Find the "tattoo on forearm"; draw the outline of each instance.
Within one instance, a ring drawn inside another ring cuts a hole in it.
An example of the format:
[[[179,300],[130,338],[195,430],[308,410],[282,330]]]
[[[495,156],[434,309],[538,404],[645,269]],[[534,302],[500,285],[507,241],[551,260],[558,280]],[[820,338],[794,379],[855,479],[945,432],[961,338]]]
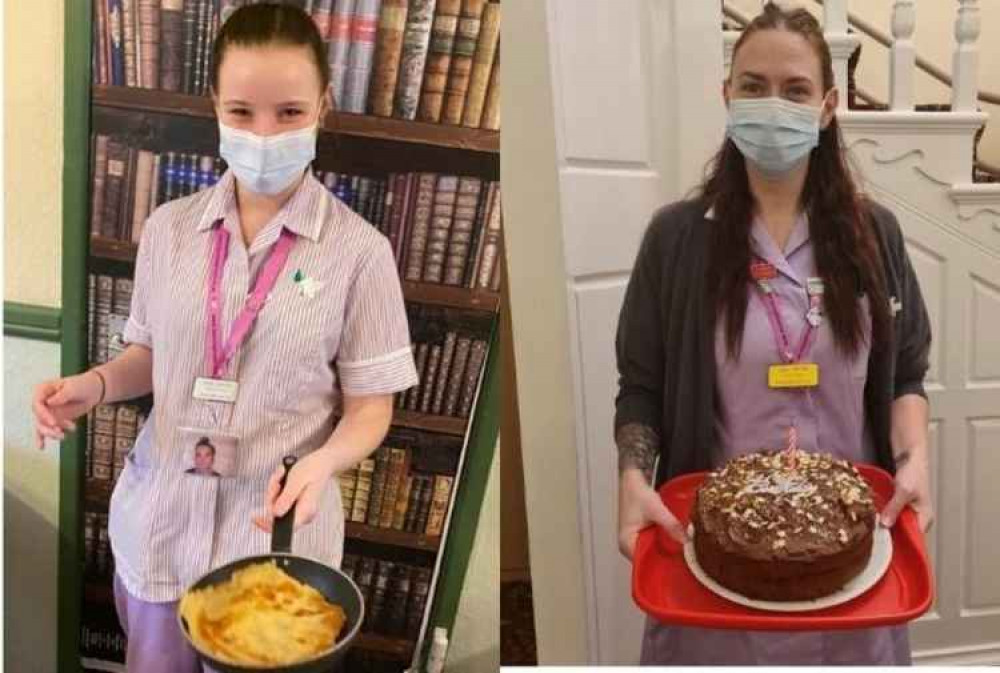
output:
[[[621,427],[616,434],[616,441],[619,457],[619,473],[630,467],[639,468],[650,482],[654,479],[653,470],[660,446],[660,439],[658,433],[652,427],[636,423],[629,423]]]

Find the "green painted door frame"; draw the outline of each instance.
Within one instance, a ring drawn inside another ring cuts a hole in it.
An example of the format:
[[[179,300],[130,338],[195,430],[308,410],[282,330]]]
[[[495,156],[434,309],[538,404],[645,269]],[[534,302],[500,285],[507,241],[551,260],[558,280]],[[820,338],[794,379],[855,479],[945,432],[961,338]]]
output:
[[[61,372],[64,376],[79,373],[87,366],[86,347],[86,307],[89,193],[91,50],[91,1],[69,0],[64,3],[64,138],[63,199]],[[82,460],[85,449],[85,437],[80,433],[72,433],[62,444],[60,455],[59,540],[59,581],[58,592],[57,661],[59,673],[80,671],[80,636],[83,557],[81,550],[81,502],[83,479]]]

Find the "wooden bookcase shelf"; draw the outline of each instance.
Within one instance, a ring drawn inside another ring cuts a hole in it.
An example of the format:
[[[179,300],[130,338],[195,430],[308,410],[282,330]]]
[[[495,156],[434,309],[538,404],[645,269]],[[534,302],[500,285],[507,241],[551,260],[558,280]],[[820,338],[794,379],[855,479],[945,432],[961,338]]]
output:
[[[324,121],[323,131],[331,133],[399,142],[421,144],[445,148],[499,154],[499,131],[354,114],[340,112]],[[91,99],[95,105],[119,108],[133,111],[162,113],[206,119],[215,118],[210,98],[149,89],[94,85]]]
[[[499,304],[499,293],[486,290],[474,290],[466,288],[406,281],[402,283],[404,298],[408,301],[454,308],[480,310],[495,313]],[[134,262],[137,254],[137,245],[131,242],[123,241],[100,237],[90,237],[90,252],[92,257],[121,262]],[[418,425],[403,425],[463,436],[466,419],[456,419],[445,417],[434,417]],[[407,419],[414,423],[421,423],[420,418],[411,418]],[[457,429],[461,423],[461,430]]]
[[[465,435],[468,419],[426,414],[400,409],[394,409],[392,425],[396,426],[462,437]]]
[[[429,536],[421,534],[405,532],[393,529],[376,527],[354,522],[346,522],[345,532],[348,538],[364,541],[401,547],[421,551],[437,551],[440,545],[441,540],[440,536]]]

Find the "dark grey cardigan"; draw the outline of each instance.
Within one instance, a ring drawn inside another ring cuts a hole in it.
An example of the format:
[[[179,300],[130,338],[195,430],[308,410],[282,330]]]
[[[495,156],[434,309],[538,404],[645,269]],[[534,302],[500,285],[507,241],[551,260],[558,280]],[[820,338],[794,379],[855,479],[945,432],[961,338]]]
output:
[[[627,423],[640,423],[656,429],[662,441],[655,485],[685,472],[710,469],[711,448],[717,444],[716,422],[718,407],[714,345],[714,316],[707,298],[708,231],[714,221],[706,218],[706,205],[699,201],[683,201],[662,208],[654,216],[644,236],[621,309],[616,340],[619,389],[616,399],[615,430]],[[868,201],[874,220],[887,283],[887,295],[902,304],[893,321],[891,356],[869,358],[865,397],[865,421],[875,446],[878,465],[892,473],[896,472],[890,445],[890,416],[892,400],[912,392],[926,397],[922,382],[927,369],[931,335],[928,314],[895,216],[884,207]]]

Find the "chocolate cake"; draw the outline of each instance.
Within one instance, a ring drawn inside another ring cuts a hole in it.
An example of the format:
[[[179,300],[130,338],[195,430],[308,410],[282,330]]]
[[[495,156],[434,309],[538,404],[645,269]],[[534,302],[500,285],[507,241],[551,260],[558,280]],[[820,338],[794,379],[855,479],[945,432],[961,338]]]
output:
[[[710,473],[698,490],[692,514],[695,553],[702,570],[721,585],[750,598],[777,601],[794,601],[818,598],[836,592],[865,568],[871,553],[876,512],[871,489],[852,464],[825,454],[796,452],[794,465],[789,453],[768,451],[745,455],[729,461],[722,469]]]

